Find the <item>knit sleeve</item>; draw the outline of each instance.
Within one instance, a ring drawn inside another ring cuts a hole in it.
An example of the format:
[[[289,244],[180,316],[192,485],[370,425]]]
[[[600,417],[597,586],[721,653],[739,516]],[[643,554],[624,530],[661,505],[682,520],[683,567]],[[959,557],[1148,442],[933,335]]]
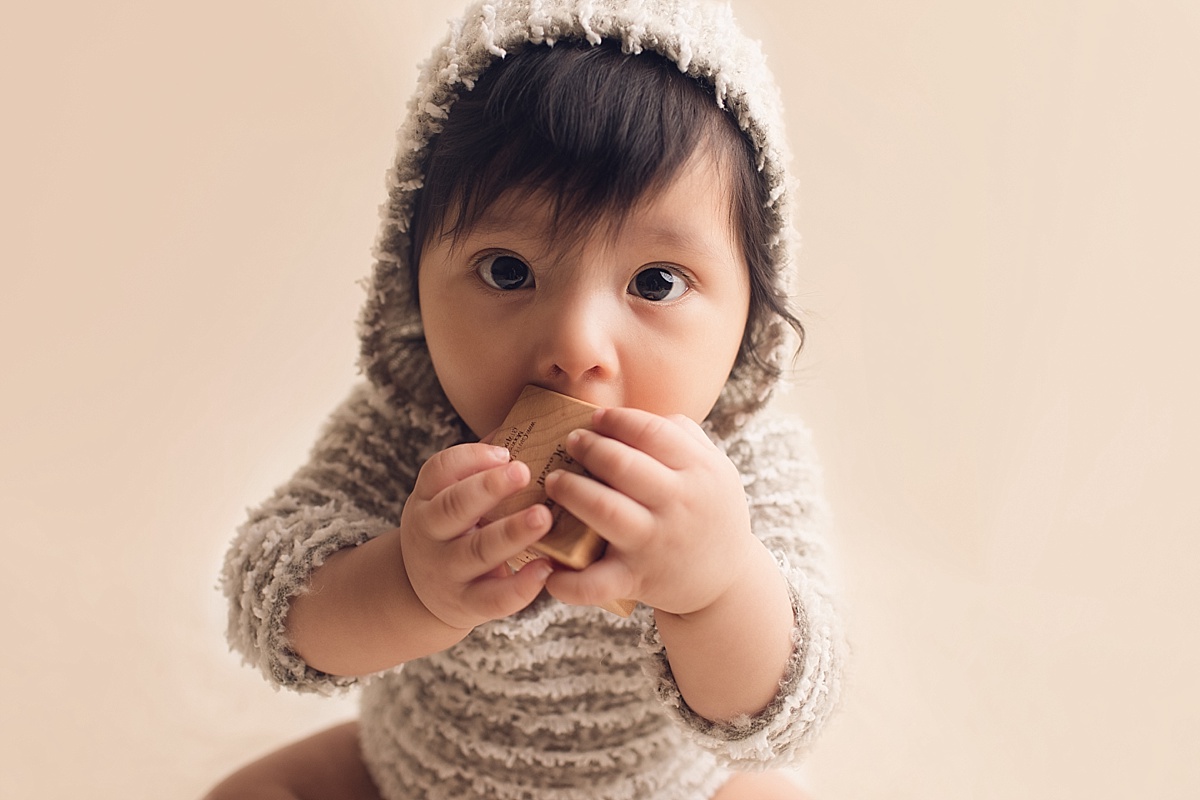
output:
[[[789,587],[795,618],[792,653],[777,696],[761,713],[715,724],[693,712],[686,704],[673,677],[663,644],[654,625],[647,626],[642,646],[650,653],[649,668],[660,700],[693,741],[733,768],[746,769],[774,768],[796,763],[815,741],[837,702],[846,647],[834,604],[828,535],[829,513],[822,491],[820,471],[807,430],[794,419],[759,416],[723,445],[741,473],[750,508],[753,530],[775,557]]]
[[[328,694],[353,686],[357,679],[330,675],[309,667],[289,645],[284,625],[291,598],[305,591],[311,573],[336,551],[361,544],[399,524],[400,513],[423,461],[457,436],[457,430],[427,418],[415,419],[413,409],[398,407],[376,387],[365,384],[357,388],[329,419],[306,463],[260,507],[252,511],[228,549],[220,582],[229,603],[227,636],[232,648],[240,652],[245,662],[258,668],[272,684],[300,691]]]

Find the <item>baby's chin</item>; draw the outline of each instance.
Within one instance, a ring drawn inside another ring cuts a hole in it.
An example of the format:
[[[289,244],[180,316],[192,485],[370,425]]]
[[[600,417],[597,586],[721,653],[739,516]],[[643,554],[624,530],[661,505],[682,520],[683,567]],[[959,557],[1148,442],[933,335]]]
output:
[[[507,408],[492,414],[483,415],[477,414],[463,414],[459,412],[460,416],[470,431],[482,442],[491,443],[502,425],[506,416]]]
[[[500,407],[500,404],[472,402],[456,395],[454,391],[447,391],[446,395],[451,407],[469,430],[476,436],[479,441],[489,441],[489,437],[501,426],[509,410],[509,406]],[[484,397],[492,394],[481,389],[477,397]]]

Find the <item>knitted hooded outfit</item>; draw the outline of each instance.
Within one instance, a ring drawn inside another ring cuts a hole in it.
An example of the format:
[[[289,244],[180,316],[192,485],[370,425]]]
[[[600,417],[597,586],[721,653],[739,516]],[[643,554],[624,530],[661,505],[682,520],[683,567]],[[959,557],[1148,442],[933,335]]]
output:
[[[455,101],[491,63],[520,47],[570,40],[619,42],[625,53],[658,52],[707,85],[750,140],[771,191],[769,209],[777,236],[771,243],[777,285],[785,290],[791,247],[785,145],[776,90],[759,48],[740,34],[728,8],[669,0],[501,0],[472,6],[423,68],[388,183],[369,294],[360,322],[361,363],[367,378],[332,415],[305,465],[243,524],[227,555],[221,583],[230,602],[229,641],[276,686],[325,694],[361,685],[361,737],[365,761],[385,798],[396,800],[475,797],[573,800],[711,797],[733,769],[761,769],[792,765],[817,736],[838,698],[844,644],[833,605],[825,539],[828,517],[808,436],[799,423],[764,411],[775,379],[751,363],[735,368],[703,427],[741,471],[754,532],[775,556],[789,586],[795,615],[793,651],[776,698],[761,713],[717,725],[692,712],[680,694],[655,626],[653,610],[641,605],[626,619],[596,608],[565,606],[544,593],[519,614],[480,626],[450,649],[364,679],[330,676],[307,665],[289,645],[284,624],[290,601],[329,555],[395,528],[422,464],[441,449],[476,439],[445,398],[432,369],[410,280],[410,222],[428,148]],[[785,323],[771,319],[758,334],[766,364],[780,365],[793,344]]]

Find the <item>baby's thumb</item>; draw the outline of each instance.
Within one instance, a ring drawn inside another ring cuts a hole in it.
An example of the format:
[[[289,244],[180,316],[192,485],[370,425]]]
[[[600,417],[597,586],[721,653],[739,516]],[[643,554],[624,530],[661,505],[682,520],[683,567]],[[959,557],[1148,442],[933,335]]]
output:
[[[485,581],[478,589],[485,595],[479,599],[488,606],[488,616],[494,619],[504,618],[523,610],[540,594],[553,570],[552,564],[546,558],[538,558],[521,567],[518,571],[508,576]]]

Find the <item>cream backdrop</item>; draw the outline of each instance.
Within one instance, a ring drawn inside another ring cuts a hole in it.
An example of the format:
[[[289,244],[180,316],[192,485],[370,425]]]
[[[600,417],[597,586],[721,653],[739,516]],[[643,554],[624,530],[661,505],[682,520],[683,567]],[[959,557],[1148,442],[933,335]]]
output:
[[[838,543],[855,656],[842,711],[807,768],[818,798],[1195,798],[1200,791],[1198,435],[1198,171],[1200,6],[1189,0],[813,1],[739,0],[740,19],[766,46],[783,86],[803,191],[800,295],[812,333],[786,404],[814,426],[839,520]],[[351,702],[275,693],[227,651],[215,573],[240,517],[301,461],[319,424],[356,378],[354,325],[394,134],[417,69],[458,2],[80,2],[8,4],[0,40],[3,91],[0,478],[3,518],[0,797],[194,797],[240,761],[354,713]]]

